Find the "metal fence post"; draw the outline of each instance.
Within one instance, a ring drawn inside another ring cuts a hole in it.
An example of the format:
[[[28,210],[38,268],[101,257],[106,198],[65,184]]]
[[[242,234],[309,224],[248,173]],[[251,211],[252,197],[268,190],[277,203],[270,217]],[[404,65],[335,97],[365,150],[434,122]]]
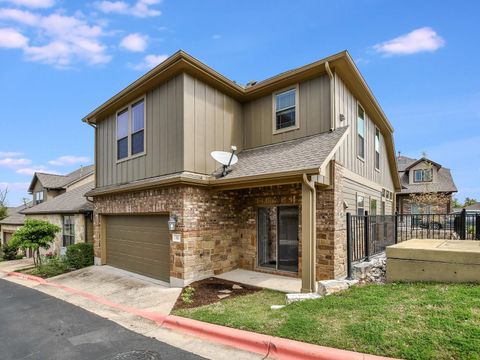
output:
[[[480,240],[480,215],[476,214],[475,219],[475,238],[476,240]]]
[[[364,240],[365,260],[368,261],[369,261],[369,241],[369,222],[368,213],[369,212],[365,211],[364,216]]]
[[[352,228],[352,220],[351,213],[348,212],[346,215],[346,222],[347,242],[347,279],[352,279],[352,245],[351,241],[352,233],[351,234]]]
[[[461,213],[460,230],[461,228],[460,234],[460,238],[461,240],[465,240],[467,238],[466,233],[467,235],[466,210],[464,209],[463,208]]]
[[[394,243],[397,244],[398,242],[398,235],[397,231],[398,227],[398,212],[395,212],[394,217]]]

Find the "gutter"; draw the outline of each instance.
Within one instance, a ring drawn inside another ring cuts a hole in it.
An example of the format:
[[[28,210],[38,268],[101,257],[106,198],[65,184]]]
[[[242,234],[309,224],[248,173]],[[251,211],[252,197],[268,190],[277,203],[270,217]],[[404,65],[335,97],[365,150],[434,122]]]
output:
[[[335,108],[334,93],[335,95],[334,89],[335,91],[335,81],[334,76],[330,68],[329,63],[327,60],[325,63],[325,68],[328,75],[330,79],[330,131],[336,130],[335,129],[335,112],[336,114]]]

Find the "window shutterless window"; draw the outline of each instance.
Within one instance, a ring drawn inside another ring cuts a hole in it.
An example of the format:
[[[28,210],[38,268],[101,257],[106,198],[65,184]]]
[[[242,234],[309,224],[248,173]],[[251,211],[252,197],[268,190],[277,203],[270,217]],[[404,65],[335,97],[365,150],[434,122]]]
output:
[[[43,202],[44,198],[44,194],[43,191],[40,191],[35,193],[35,204],[39,204]]]
[[[377,200],[375,199],[370,199],[370,211],[369,215],[377,215]]]
[[[365,113],[362,107],[358,104],[357,109],[357,154],[360,158],[364,159],[365,157]]]
[[[361,216],[365,215],[365,207],[364,196],[357,194],[357,215]]]
[[[433,169],[421,169],[417,170],[414,170],[414,182],[429,182],[433,180]]]
[[[117,160],[120,160],[145,152],[145,101],[142,99],[130,105],[126,108],[117,113]]]
[[[375,151],[375,169],[379,170],[380,168],[380,132],[378,128],[375,128],[375,145],[374,143]]]
[[[63,216],[63,247],[66,247],[75,243],[75,231],[74,216]]]
[[[298,89],[296,87],[291,89],[274,94],[274,127],[275,131],[280,131],[286,129],[294,128],[298,127],[297,94]]]

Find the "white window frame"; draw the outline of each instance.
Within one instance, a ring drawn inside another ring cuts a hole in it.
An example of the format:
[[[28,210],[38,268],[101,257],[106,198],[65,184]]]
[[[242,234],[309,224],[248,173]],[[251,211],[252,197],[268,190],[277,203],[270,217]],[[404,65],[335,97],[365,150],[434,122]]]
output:
[[[277,91],[272,94],[272,127],[274,135],[279,134],[290,131],[299,129],[300,125],[299,106],[299,83],[294,85]],[[295,89],[295,125],[291,126],[277,130],[276,125],[277,112],[276,107],[276,99],[277,95],[287,92]]]
[[[413,174],[413,179],[414,183],[418,183],[431,182],[433,181],[433,169],[414,169]],[[420,172],[421,176],[421,180],[416,180],[416,176],[417,172]],[[425,177],[426,172],[430,172],[431,176],[429,180],[426,180],[426,175]]]
[[[380,141],[381,133],[379,129],[375,125],[374,144],[374,164],[375,170],[380,171],[381,161],[381,146]],[[377,152],[378,154],[378,168],[377,165]],[[377,138],[377,132],[378,134],[378,141]],[[377,149],[377,144],[378,146],[378,152]]]
[[[365,161],[366,148],[366,126],[367,128],[366,113],[364,107],[358,102],[357,101],[356,118],[356,136],[355,138],[357,158],[363,161]],[[361,108],[363,112],[363,124],[364,122],[362,138],[363,138],[363,157],[359,152],[358,146],[359,148],[358,139],[359,135],[360,137],[358,124],[359,120],[359,108]]]
[[[356,214],[359,216],[364,216],[365,214],[365,195],[361,193],[356,193]],[[360,196],[362,199],[363,207],[359,207],[359,200]],[[363,213],[361,214],[359,214],[359,209],[363,209]]]
[[[146,114],[147,112],[146,95],[144,95],[131,102],[126,106],[123,107],[115,113],[115,155],[116,163],[127,161],[132,159],[146,155],[147,141],[147,135],[146,137],[147,129],[147,121]],[[144,107],[144,129],[143,127],[144,135],[144,148],[142,152],[132,155],[131,147],[132,143],[132,128],[133,130],[132,121],[132,106],[143,100]],[[126,109],[128,113],[128,133],[127,140],[128,156],[118,160],[118,140],[117,136],[118,122],[118,115],[124,111]]]
[[[43,191],[39,191],[35,192],[35,204],[39,204],[44,202],[44,191],[42,190]]]

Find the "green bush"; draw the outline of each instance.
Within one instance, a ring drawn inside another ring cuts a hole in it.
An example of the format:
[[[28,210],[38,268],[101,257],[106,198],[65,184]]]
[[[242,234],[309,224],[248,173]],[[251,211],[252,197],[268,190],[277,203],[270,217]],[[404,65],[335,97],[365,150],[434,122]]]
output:
[[[2,254],[3,260],[16,260],[19,247],[16,242],[11,241],[6,244],[3,245],[2,251],[3,255]]]
[[[57,257],[53,257],[51,258],[45,258],[45,260],[36,267],[28,271],[29,274],[42,277],[43,278],[47,278],[52,277],[66,273],[70,271],[71,269],[70,265],[65,261],[67,260]]]
[[[74,244],[67,247],[66,254],[66,261],[72,268],[79,269],[85,267],[90,266],[94,264],[94,257],[93,244],[89,243],[77,243],[79,244]]]

